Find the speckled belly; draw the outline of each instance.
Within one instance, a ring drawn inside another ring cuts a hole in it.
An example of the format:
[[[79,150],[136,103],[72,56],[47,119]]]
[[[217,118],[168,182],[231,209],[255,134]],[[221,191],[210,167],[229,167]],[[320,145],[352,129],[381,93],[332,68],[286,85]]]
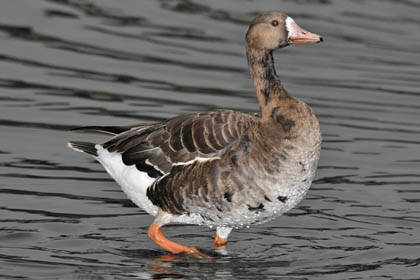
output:
[[[175,222],[202,224],[210,226],[223,226],[237,228],[266,222],[279,216],[295,207],[304,197],[309,189],[315,174],[319,157],[319,146],[303,155],[297,155],[291,158],[287,163],[287,168],[275,176],[267,176],[263,179],[251,181],[251,184],[243,183],[241,191],[232,191],[229,187],[218,192],[219,195],[214,195],[212,203],[204,204],[194,208],[191,213],[185,214],[176,218]],[[244,178],[244,182],[249,180],[249,178]],[[250,173],[255,171],[248,170]],[[286,166],[286,162],[282,165]]]

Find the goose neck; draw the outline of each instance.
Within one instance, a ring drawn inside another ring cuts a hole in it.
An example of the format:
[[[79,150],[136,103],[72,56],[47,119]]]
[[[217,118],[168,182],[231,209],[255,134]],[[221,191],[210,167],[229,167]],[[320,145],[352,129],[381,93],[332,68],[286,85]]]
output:
[[[270,116],[272,107],[277,105],[282,99],[288,97],[288,93],[281,84],[280,80],[276,73],[273,56],[271,51],[247,49],[247,55],[250,74],[254,84],[261,113],[263,119]]]

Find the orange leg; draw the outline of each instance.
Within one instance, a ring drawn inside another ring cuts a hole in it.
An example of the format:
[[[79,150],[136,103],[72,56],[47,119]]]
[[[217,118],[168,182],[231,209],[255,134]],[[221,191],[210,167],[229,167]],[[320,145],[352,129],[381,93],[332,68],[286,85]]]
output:
[[[222,247],[226,245],[228,240],[227,238],[222,238],[218,236],[220,235],[216,235],[215,240],[214,238],[214,243],[216,248]]]
[[[194,247],[189,247],[179,244],[168,239],[163,235],[162,231],[160,226],[156,224],[151,224],[149,228],[148,233],[149,237],[159,246],[168,251],[175,254],[182,253],[182,252],[201,258],[209,258],[208,256],[200,252]]]
[[[216,236],[214,240],[215,247],[218,248],[225,246],[227,243],[229,234],[231,233],[232,228],[221,226],[222,227],[217,227],[216,232]]]

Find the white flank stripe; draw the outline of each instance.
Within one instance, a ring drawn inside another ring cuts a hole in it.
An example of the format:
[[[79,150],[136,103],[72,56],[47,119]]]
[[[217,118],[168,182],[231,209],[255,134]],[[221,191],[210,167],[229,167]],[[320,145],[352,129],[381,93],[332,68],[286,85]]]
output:
[[[191,164],[196,161],[201,162],[209,161],[213,160],[220,159],[220,157],[202,158],[204,157],[197,157],[193,159],[186,162],[181,162],[173,163],[173,166],[182,165],[187,165]]]

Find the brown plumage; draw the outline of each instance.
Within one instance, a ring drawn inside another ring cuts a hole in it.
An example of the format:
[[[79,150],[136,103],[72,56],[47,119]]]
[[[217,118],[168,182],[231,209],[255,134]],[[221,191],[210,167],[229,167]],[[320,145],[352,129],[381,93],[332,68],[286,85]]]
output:
[[[250,73],[256,90],[261,117],[228,110],[222,110],[178,116],[165,122],[121,127],[87,127],[88,132],[94,130],[116,135],[103,145],[80,142],[69,142],[70,147],[90,153],[100,161],[133,201],[156,218],[149,230],[149,235],[157,244],[174,253],[185,251],[202,256],[197,250],[166,240],[159,227],[170,222],[181,222],[203,224],[217,227],[216,247],[224,245],[232,228],[267,221],[293,208],[305,195],[312,181],[319,156],[321,137],[318,122],[311,109],[303,102],[289,95],[277,76],[271,51],[296,43],[320,42],[323,38],[302,29],[288,16],[279,12],[268,12],[255,17],[246,35],[246,49]]]

